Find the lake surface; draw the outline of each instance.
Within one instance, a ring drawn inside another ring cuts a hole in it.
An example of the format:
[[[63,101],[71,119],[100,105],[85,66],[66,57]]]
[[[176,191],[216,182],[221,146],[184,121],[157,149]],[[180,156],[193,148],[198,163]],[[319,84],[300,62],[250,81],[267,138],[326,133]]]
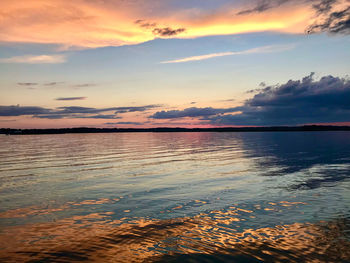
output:
[[[104,262],[350,262],[350,132],[258,132],[254,133],[137,133],[0,136],[0,262],[71,262],[75,261]]]

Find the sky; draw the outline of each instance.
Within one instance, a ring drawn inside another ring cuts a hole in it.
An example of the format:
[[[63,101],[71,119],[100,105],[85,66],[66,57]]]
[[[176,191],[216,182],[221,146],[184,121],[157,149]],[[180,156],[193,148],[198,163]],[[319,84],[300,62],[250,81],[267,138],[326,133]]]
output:
[[[350,0],[149,0],[29,0],[23,1],[1,0],[0,8],[0,128],[54,128],[77,127],[206,127],[291,125],[320,124],[350,125]]]

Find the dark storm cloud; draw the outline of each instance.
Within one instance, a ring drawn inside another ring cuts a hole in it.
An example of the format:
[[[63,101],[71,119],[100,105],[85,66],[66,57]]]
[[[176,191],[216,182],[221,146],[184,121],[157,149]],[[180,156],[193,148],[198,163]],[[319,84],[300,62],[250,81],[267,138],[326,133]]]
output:
[[[31,115],[35,118],[53,119],[74,118],[79,118],[102,119],[120,119],[121,117],[115,115],[119,113],[134,112],[141,112],[158,107],[160,105],[150,105],[135,107],[119,107],[101,108],[97,108],[74,106],[68,106],[60,107],[53,109],[49,109],[41,107],[33,106],[0,106],[0,116],[20,116]],[[107,113],[109,112],[113,112],[113,114],[101,114],[103,113]]]
[[[205,117],[230,112],[236,112],[235,108],[227,108],[229,109],[221,108],[223,109],[208,107],[204,108],[190,107],[192,108],[187,108],[183,110],[179,110],[161,111],[157,112],[154,114],[150,116],[150,118],[157,119],[172,119],[188,117]]]
[[[350,121],[350,80],[331,76],[322,77],[319,81],[313,81],[313,73],[299,81],[290,80],[286,83],[278,86],[269,86],[259,91],[252,99],[246,100],[243,106],[235,108],[240,113],[234,114],[209,116],[201,120],[209,120],[212,124],[223,125],[294,125],[312,123],[345,122]]]
[[[187,29],[183,28],[173,29],[169,27],[164,27],[166,28],[156,28],[152,31],[154,35],[161,36],[174,36],[181,33],[185,31]]]
[[[88,97],[61,97],[54,99],[60,101],[64,101],[79,100],[84,100]]]

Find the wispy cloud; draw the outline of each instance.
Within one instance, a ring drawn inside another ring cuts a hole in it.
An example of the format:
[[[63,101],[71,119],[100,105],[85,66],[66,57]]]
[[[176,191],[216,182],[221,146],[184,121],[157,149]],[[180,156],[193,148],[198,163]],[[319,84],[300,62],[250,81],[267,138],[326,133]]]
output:
[[[0,105],[0,117],[4,116],[31,116],[35,118],[48,119],[78,118],[103,119],[121,119],[122,117],[116,115],[121,114],[129,112],[145,112],[151,109],[156,108],[161,106],[159,105],[153,105],[122,107],[98,108],[75,106],[69,106],[54,108],[45,108],[38,106],[26,106],[14,105],[6,106]],[[73,99],[84,98],[82,97],[77,97]],[[68,98],[62,98],[66,100]],[[72,100],[70,97],[68,100]]]
[[[172,60],[160,62],[162,64],[178,63],[182,63],[194,61],[198,61],[205,60],[217,57],[229,56],[240,55],[245,55],[261,53],[267,53],[280,52],[289,50],[293,49],[296,45],[272,45],[268,46],[265,46],[246,50],[242,51],[231,52],[226,52],[214,53],[196,56],[192,56],[179,59]]]
[[[63,55],[36,55],[38,56],[32,55],[25,55],[23,56],[17,56],[6,58],[0,58],[0,63],[15,63],[34,64],[52,64],[65,63],[67,58]]]
[[[144,123],[142,122],[108,122],[104,124],[108,125],[144,125]]]
[[[290,2],[290,0],[273,0],[275,1],[267,0],[262,0],[255,3],[257,5],[249,9],[242,10],[236,14],[239,15],[245,15],[255,13],[261,13],[273,8],[275,8],[286,3]]]
[[[230,113],[240,111],[236,108],[238,107],[232,108],[216,108],[208,107],[204,108],[190,107],[192,108],[187,108],[183,110],[181,110],[159,111],[150,116],[149,117],[149,118],[156,119],[175,119],[189,117],[205,117],[214,116],[219,114]]]
[[[32,82],[18,82],[17,85],[24,86],[33,86],[38,85],[38,83]]]
[[[45,86],[55,86],[63,83],[65,82],[48,82],[43,84]]]
[[[80,100],[84,100],[87,98],[85,97],[58,97],[60,98],[56,98],[55,100],[61,101],[65,101]]]
[[[84,84],[79,84],[73,85],[71,86],[75,88],[79,88],[92,87],[97,86],[97,84],[93,83],[82,83]]]

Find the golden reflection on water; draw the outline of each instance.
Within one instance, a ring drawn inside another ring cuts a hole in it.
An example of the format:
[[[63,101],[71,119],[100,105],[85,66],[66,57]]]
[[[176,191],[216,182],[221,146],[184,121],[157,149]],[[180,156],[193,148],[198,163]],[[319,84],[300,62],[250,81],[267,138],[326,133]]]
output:
[[[75,216],[53,222],[39,223],[8,227],[0,232],[0,262],[52,261],[59,262],[86,261],[105,262],[176,262],[185,260],[197,262],[218,262],[222,261],[245,262],[343,262],[350,261],[349,238],[345,234],[350,232],[348,219],[320,222],[316,224],[306,223],[298,223],[238,231],[232,226],[241,220],[245,220],[241,214],[253,215],[254,211],[233,206],[227,211],[213,211],[192,217],[187,217],[168,220],[157,220],[138,218],[122,218],[118,220],[111,219],[113,212],[93,213],[83,216]],[[298,205],[292,202],[282,201],[280,205]],[[92,199],[79,204],[94,203]],[[277,206],[275,202],[270,206]]]
[[[350,262],[349,211],[349,133],[219,133],[187,133],[149,134],[106,134],[9,137],[2,141],[0,176],[1,205],[0,220],[0,262],[68,262],[77,261],[100,262],[344,262]],[[335,218],[327,222],[307,223],[296,223],[319,219]],[[137,215],[159,217],[164,218],[174,218],[165,220],[133,217]],[[229,206],[232,199],[241,204],[234,204],[228,209],[211,211]],[[308,202],[307,208],[303,202],[280,201],[285,199]]]

